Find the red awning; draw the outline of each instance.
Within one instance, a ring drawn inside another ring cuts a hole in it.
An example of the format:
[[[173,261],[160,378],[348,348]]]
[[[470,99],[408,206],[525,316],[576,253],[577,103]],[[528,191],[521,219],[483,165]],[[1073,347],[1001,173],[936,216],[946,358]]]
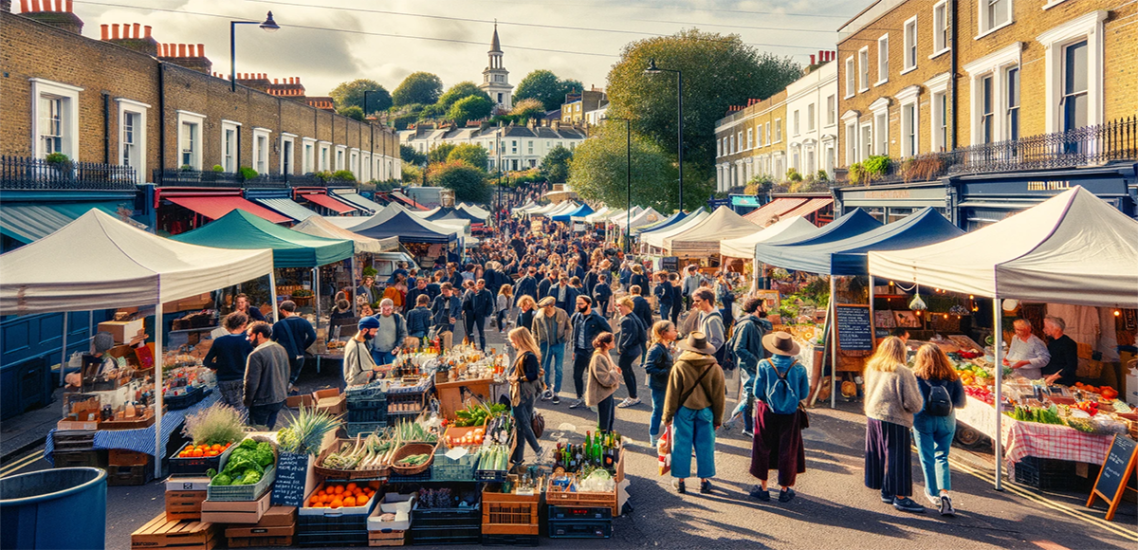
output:
[[[767,227],[777,216],[779,219],[783,218],[785,213],[802,205],[808,201],[804,198],[776,198],[776,199],[754,211],[744,216],[744,218],[761,227]]]
[[[815,212],[832,204],[833,200],[832,198],[814,198],[799,206],[783,215],[782,217],[786,218],[796,216],[801,216],[805,217]]]
[[[188,196],[164,197],[174,203],[194,211],[203,216],[214,220],[224,216],[233,210],[240,209],[267,220],[273,223],[288,223],[294,220],[238,196],[228,195],[204,195],[200,196]]]
[[[355,212],[359,208],[347,204],[325,194],[303,194],[299,197],[318,205],[332,210],[340,214],[345,214]]]

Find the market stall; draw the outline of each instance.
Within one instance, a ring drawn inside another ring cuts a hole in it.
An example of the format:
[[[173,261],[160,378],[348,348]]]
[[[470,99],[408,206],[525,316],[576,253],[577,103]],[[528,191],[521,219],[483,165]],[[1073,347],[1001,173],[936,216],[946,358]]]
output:
[[[666,218],[655,223],[645,225],[638,227],[633,230],[634,234],[640,235],[652,231],[661,230],[681,221],[685,219],[689,214],[677,210],[677,212]]]
[[[675,235],[663,239],[665,249],[673,256],[684,258],[704,258],[718,254],[719,249],[718,244],[721,240],[745,236],[757,231],[760,227],[744,219],[726,206],[721,206],[701,223]]]
[[[648,207],[630,219],[624,218],[618,218],[612,223],[619,228],[622,233],[635,230],[640,227],[655,223],[664,218],[664,216],[651,207]]]
[[[735,238],[725,238],[720,243],[720,254],[725,257],[730,257],[751,260],[755,259],[755,245],[776,240],[792,239],[808,235],[818,228],[800,216],[796,216],[782,220],[750,234]]]
[[[56,232],[36,242],[0,256],[0,312],[4,315],[154,306],[154,319],[162,319],[164,304],[267,275],[273,279],[272,251],[266,249],[230,250],[183,244],[142,231],[97,210],[92,210]],[[153,419],[153,455],[156,475],[160,475],[169,426],[163,427],[163,412],[166,408],[162,330],[154,330],[153,387],[163,391],[153,391],[153,404],[142,402]],[[127,411],[125,402],[121,407],[124,420],[138,416],[137,406],[131,401],[132,410]],[[81,266],[85,269],[57,269],[60,257]],[[86,419],[97,426],[103,416],[93,410]],[[123,376],[104,381],[119,389]],[[112,421],[120,416],[116,408],[110,416]]]
[[[640,242],[657,249],[665,249],[665,239],[682,233],[698,225],[711,215],[702,208],[690,214],[681,221],[676,223],[671,226],[658,231],[646,232],[641,234]]]
[[[992,299],[995,327],[1002,327],[1003,300],[1010,299],[1022,302],[1062,303],[1109,308],[1138,308],[1138,269],[1138,242],[1133,238],[1138,230],[1138,221],[1128,217],[1080,187],[1075,187],[1015,216],[946,242],[906,250],[876,251],[869,253],[869,268],[872,275]],[[1001,449],[1012,447],[1002,414],[994,414],[994,422],[972,419],[982,429],[986,425],[993,436],[996,457],[1003,456]],[[991,402],[1004,409],[1008,398],[1005,394],[1004,368],[993,368]],[[994,330],[990,365],[1001,365],[1004,357],[1003,330]],[[996,460],[996,486],[1001,487],[1001,460]],[[1047,455],[1051,451],[1035,449]]]
[[[490,219],[490,212],[473,204],[460,203],[457,209],[471,215],[477,220],[484,222]]]
[[[787,213],[807,203],[809,199],[797,197],[780,197],[743,216],[749,221],[761,227],[766,227],[780,220]]]
[[[569,210],[564,210],[555,215],[550,218],[554,221],[568,223],[574,217],[585,216],[594,212],[593,208],[586,204],[583,203],[576,208]]]

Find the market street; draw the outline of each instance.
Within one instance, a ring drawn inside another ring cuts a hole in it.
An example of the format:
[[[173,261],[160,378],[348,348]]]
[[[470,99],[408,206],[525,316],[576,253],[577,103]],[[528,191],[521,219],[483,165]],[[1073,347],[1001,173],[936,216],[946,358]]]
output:
[[[613,539],[592,544],[598,548],[769,548],[782,550],[827,548],[893,550],[928,548],[1083,550],[1132,549],[1138,540],[1134,527],[1138,516],[1133,503],[1123,503],[1113,522],[1102,522],[1103,506],[1087,510],[1083,496],[1047,493],[1006,483],[1004,493],[992,490],[990,457],[954,448],[953,490],[956,495],[957,517],[948,519],[933,513],[908,515],[878,501],[876,492],[865,488],[862,483],[866,420],[857,404],[841,404],[836,411],[824,405],[811,409],[811,428],[805,431],[807,470],[797,481],[798,498],[788,504],[758,502],[746,495],[755,481],[747,472],[751,441],[736,430],[716,440],[716,489],[712,495],[677,495],[670,485],[671,478],[658,476],[656,454],[645,446],[650,407],[645,405],[617,410],[616,431],[636,441],[625,469],[632,482],[629,492],[634,513],[614,520]],[[142,487],[108,487],[107,546],[110,550],[130,548],[130,533],[163,510],[163,484],[154,481]],[[541,443],[548,448],[572,428],[577,442],[595,421],[595,412],[568,409],[565,398],[559,407],[541,401],[538,408],[546,417],[547,431]],[[304,389],[317,389],[335,382],[339,370],[325,368],[320,375],[308,371],[300,380]],[[542,547],[580,548],[580,541],[541,538]],[[4,476],[51,467],[42,459],[16,471],[4,471]],[[501,345],[501,334],[490,329],[488,345]],[[920,486],[919,464],[914,461],[913,480]],[[963,464],[971,474],[955,465]]]

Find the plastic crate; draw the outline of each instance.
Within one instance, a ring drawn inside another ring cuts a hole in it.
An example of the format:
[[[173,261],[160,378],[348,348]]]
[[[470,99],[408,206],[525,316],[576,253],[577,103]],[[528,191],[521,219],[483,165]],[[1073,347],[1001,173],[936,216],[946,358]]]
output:
[[[148,457],[147,463],[143,465],[123,466],[108,466],[107,486],[140,486],[146,484],[154,479],[154,467],[152,457]]]
[[[354,546],[369,546],[369,540],[368,533],[365,529],[360,531],[325,532],[315,533],[307,533],[299,532],[294,538],[295,544],[302,547],[331,547]]]
[[[107,468],[108,463],[108,450],[93,450],[75,451],[57,451],[53,453],[52,457],[53,467],[58,468],[83,467]]]
[[[592,507],[558,506],[549,505],[548,510],[548,520],[553,521],[580,520],[612,520],[612,509],[604,506]]]
[[[297,530],[298,534],[333,533],[363,531],[367,531],[367,520],[369,513],[357,514],[336,516],[316,515],[298,515]]]
[[[1075,462],[1027,456],[1015,464],[1015,482],[1043,490],[1062,491],[1084,491],[1094,481],[1090,478],[1084,478],[1077,475]]]
[[[387,427],[387,422],[366,422],[360,423],[348,422],[345,427],[346,434],[349,438],[353,438],[360,434],[368,434],[376,432]]]
[[[381,383],[375,382],[370,384],[358,386],[353,386],[346,388],[344,392],[346,400],[349,405],[354,401],[361,401],[386,399],[386,395],[384,391]]]
[[[567,521],[550,521],[548,525],[548,536],[553,539],[609,539],[612,535],[612,520],[571,520]]]
[[[480,454],[468,454],[457,460],[450,459],[446,455],[447,450],[444,446],[440,445],[436,452],[431,469],[432,475],[431,481],[471,482],[476,481],[475,473]]]
[[[414,526],[410,529],[412,545],[476,545],[481,543],[481,536],[480,527],[452,527],[430,528],[418,528]]]
[[[56,453],[67,451],[86,451],[94,449],[94,443],[95,431],[58,431],[52,432],[53,446]]]
[[[209,391],[199,387],[197,389],[175,396],[164,396],[163,401],[168,410],[179,410],[188,408],[202,401],[209,393]]]
[[[381,423],[386,425],[389,413],[384,405],[377,408],[353,408],[349,406],[347,413],[347,421],[349,424],[364,423]]]
[[[191,446],[193,443],[186,443],[170,456],[168,460],[169,473],[172,475],[204,475],[208,469],[220,470],[221,455],[210,457],[190,457],[182,458],[178,456],[187,446]]]
[[[433,467],[429,467],[428,469],[421,473],[409,476],[406,476],[393,473],[389,476],[387,482],[390,483],[420,483],[432,481],[432,471]]]
[[[482,536],[481,544],[485,546],[511,546],[532,547],[540,545],[538,535],[497,534],[484,534]]]
[[[537,535],[539,531],[539,517],[538,512],[539,502],[535,501],[529,502],[514,501],[516,502],[483,502],[482,530],[483,534],[506,535]]]
[[[466,508],[422,509],[417,506],[412,512],[412,530],[418,528],[472,527],[480,529],[481,524],[481,506],[477,506]]]

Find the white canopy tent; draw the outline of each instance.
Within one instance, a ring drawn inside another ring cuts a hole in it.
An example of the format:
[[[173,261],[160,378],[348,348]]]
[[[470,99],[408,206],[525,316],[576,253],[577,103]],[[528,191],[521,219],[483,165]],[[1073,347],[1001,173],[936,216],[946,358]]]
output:
[[[375,239],[363,236],[334,224],[319,216],[311,216],[304,221],[292,227],[293,230],[315,236],[336,239],[351,240],[354,244],[354,250],[356,254],[367,253],[377,253],[398,251],[399,245],[398,236],[382,239]]]
[[[609,216],[615,212],[611,208],[605,205],[598,210],[583,217],[586,223],[599,223],[605,220]]]
[[[528,211],[525,213],[532,216],[537,215],[544,216],[565,206],[567,204],[573,204],[568,202],[552,202],[548,204]]]
[[[608,217],[608,223],[615,223],[619,220],[624,220],[630,215],[632,217],[636,217],[645,210],[639,206],[633,206],[630,214],[627,210],[623,210]]]
[[[422,211],[409,211],[413,214],[421,218],[426,219],[441,210],[441,207],[436,207],[430,210]]]
[[[269,275],[272,303],[276,303],[273,252],[269,249],[241,250],[204,247],[176,242],[135,228],[97,209],[92,209],[74,221],[42,239],[0,256],[0,315],[79,311],[155,305],[155,388],[162,388],[162,325],[163,304]],[[156,391],[155,450],[156,477],[161,475],[164,447],[161,443],[163,398],[161,391]],[[77,268],[60,270],[61,257]]]
[[[1054,302],[1089,306],[1138,308],[1138,220],[1130,218],[1081,187],[1075,187],[1013,217],[944,242],[911,249],[868,253],[868,268],[871,275],[993,299],[994,326],[1000,327],[1002,299],[1041,302]],[[994,365],[1002,365],[1002,331],[994,330]],[[994,401],[1001,403],[1003,369],[995,368]],[[1001,487],[1002,460],[996,459],[996,489]],[[994,437],[995,457],[1002,457],[1001,437]],[[1002,434],[1001,415],[996,414],[995,434]]]
[[[457,208],[483,220],[489,219],[491,213],[488,211],[472,204],[460,203]]]
[[[702,210],[696,214],[692,214],[674,226],[658,232],[646,233],[641,235],[642,241],[657,248],[664,248],[664,239],[681,233],[696,226],[701,223],[711,215],[707,212]]]
[[[550,218],[571,212],[579,208],[581,204],[571,201],[568,201],[561,203],[556,207],[542,214],[543,215]]]
[[[625,217],[617,218],[613,223],[619,227],[624,231],[626,225],[630,225],[632,229],[658,222],[665,217],[654,209],[650,207],[633,216],[630,221]]]
[[[525,205],[512,209],[512,215],[517,216],[524,215],[539,207],[539,205],[530,199]]]
[[[733,211],[728,206],[720,206],[700,224],[680,233],[664,239],[665,248],[674,256],[691,258],[696,257],[704,257],[718,252],[718,244],[720,240],[745,236],[761,228]]]
[[[786,239],[799,237],[817,229],[814,225],[801,216],[794,216],[780,221],[756,232],[742,237],[724,240],[720,242],[720,255],[727,257],[750,259],[754,259],[755,253],[755,245],[761,242],[766,242],[776,238]]]

